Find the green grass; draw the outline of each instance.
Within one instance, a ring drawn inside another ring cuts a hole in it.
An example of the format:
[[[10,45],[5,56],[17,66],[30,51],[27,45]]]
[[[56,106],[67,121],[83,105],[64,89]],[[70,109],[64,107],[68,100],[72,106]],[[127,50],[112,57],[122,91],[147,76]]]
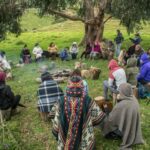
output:
[[[29,65],[26,65],[22,68],[13,68],[12,71],[15,77],[13,81],[8,81],[8,83],[12,88],[16,94],[21,94],[22,98],[21,101],[28,107],[25,109],[21,109],[21,113],[13,117],[7,124],[20,146],[20,149],[27,150],[55,150],[57,144],[51,132],[52,124],[50,123],[45,123],[40,120],[36,107],[37,103],[36,92],[39,85],[35,82],[35,78],[40,76],[38,69],[42,64],[46,64],[50,65],[50,61],[48,60],[41,64],[37,64],[33,63]],[[27,31],[23,33],[18,38],[13,35],[8,35],[6,40],[0,43],[0,49],[4,49],[7,53],[8,59],[12,59],[14,63],[18,63],[19,55],[20,51],[24,44],[27,43],[31,51],[35,43],[38,41],[43,49],[47,49],[50,42],[55,41],[59,48],[60,49],[66,46],[70,46],[73,41],[79,42],[83,35],[84,28],[82,23],[78,22],[66,21],[58,23],[55,23],[53,17],[47,16],[41,19],[36,16],[34,10],[30,10],[22,17],[22,28]],[[89,92],[91,97],[93,98],[97,96],[102,95],[102,80],[107,79],[108,71],[107,66],[108,62],[103,60],[89,61],[83,61],[90,67],[91,65],[101,68],[102,72],[100,79],[95,81],[91,80],[87,80],[89,87]],[[145,100],[140,101],[141,111],[141,119],[143,135],[146,143],[142,146],[137,146],[133,148],[136,150],[150,150],[150,131],[149,133],[150,122],[149,118],[150,118],[149,106],[147,106]],[[124,27],[120,26],[117,20],[113,19],[106,24],[105,28],[104,37],[110,39],[114,39],[115,35],[115,30],[119,28],[123,33],[126,39],[123,45],[124,48],[126,48],[131,44],[128,38],[129,38]],[[97,150],[117,150],[120,143],[120,141],[112,141],[104,139],[99,129],[95,129],[96,139],[96,146]],[[141,31],[143,40],[142,45],[146,50],[149,46],[150,35],[149,32],[149,26],[145,26],[143,31]],[[73,68],[75,61],[65,62],[62,63],[59,59],[56,62],[58,68]],[[13,148],[11,144],[13,139],[9,140],[6,137],[6,143],[10,144],[9,150],[16,150],[16,148]],[[61,85],[64,90],[66,83]],[[83,49],[84,48],[80,47],[80,54]]]

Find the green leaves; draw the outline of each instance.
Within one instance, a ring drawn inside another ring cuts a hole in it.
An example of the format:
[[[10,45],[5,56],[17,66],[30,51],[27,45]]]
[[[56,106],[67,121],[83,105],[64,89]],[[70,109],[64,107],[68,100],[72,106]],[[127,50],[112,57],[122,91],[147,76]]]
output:
[[[21,32],[20,24],[19,22],[24,10],[24,6],[21,0],[0,0],[0,13],[1,11],[0,16],[0,33],[1,39],[4,39],[7,32],[10,32],[18,34]]]

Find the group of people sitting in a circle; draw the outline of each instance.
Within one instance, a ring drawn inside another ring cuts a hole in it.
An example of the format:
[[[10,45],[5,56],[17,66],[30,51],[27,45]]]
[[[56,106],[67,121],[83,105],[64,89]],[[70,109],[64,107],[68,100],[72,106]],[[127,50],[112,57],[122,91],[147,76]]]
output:
[[[102,105],[102,108],[97,105],[95,101],[91,99],[88,89],[88,84],[85,79],[82,78],[81,71],[77,69],[73,70],[68,80],[66,87],[64,91],[53,78],[46,67],[43,68],[41,74],[41,80],[42,82],[39,86],[37,94],[38,103],[37,106],[39,112],[43,120],[52,119],[53,121],[53,125],[52,132],[58,142],[57,149],[80,149],[85,150],[90,149],[94,149],[95,145],[94,130],[94,126],[98,126],[105,138],[114,139],[118,138],[122,140],[120,147],[121,150],[131,149],[132,145],[144,143],[140,124],[140,113],[138,101],[133,92],[134,88],[144,89],[144,97],[150,96],[150,50],[146,51],[143,50],[140,45],[141,39],[137,33],[135,39],[129,39],[135,44],[126,51],[120,51],[121,45],[124,39],[120,31],[117,29],[117,37],[115,38],[116,50],[112,41],[105,42],[101,44],[96,40],[93,42],[88,42],[84,51],[81,55],[81,60],[84,55],[86,59],[88,57],[92,59],[96,57],[101,58],[107,58],[109,61],[108,65],[109,73],[108,80],[103,81],[103,91],[104,101]],[[15,96],[10,87],[6,83],[6,74],[4,70],[0,70],[0,110],[6,120],[10,118],[11,114],[16,110],[17,106],[26,107],[20,103],[21,96],[17,95]],[[35,61],[37,62],[41,61],[44,57],[55,59],[59,56],[63,61],[77,58],[78,50],[78,46],[76,42],[73,42],[69,52],[69,48],[65,48],[59,52],[57,46],[53,43],[50,44],[47,51],[42,50],[42,49],[37,42],[32,51],[35,57]],[[31,54],[26,44],[20,54],[20,63],[30,63],[32,60]],[[117,102],[111,111],[109,108],[110,97],[107,90],[116,95]],[[114,58],[114,54],[116,54],[117,59]],[[4,54],[0,55],[4,58]]]

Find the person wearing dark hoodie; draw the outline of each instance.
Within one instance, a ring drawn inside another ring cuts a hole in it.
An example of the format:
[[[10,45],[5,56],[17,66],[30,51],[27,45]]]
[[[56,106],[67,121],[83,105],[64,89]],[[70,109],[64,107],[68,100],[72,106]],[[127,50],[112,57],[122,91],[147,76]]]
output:
[[[118,89],[120,85],[120,84],[125,83],[126,83],[126,75],[124,69],[120,67],[119,66],[116,60],[112,59],[109,63],[108,67],[109,69],[109,77],[108,82],[106,79],[103,83],[104,96],[105,100],[108,100],[108,88],[112,93],[116,93],[116,94],[118,93]]]
[[[115,138],[119,138],[122,139],[122,142],[119,149],[122,150],[132,150],[132,146],[138,144],[143,144],[144,142],[142,135],[141,127],[140,122],[140,110],[138,102],[136,98],[134,97],[131,85],[127,83],[124,83],[120,85],[118,89],[119,91],[119,93],[117,97],[118,102],[117,103],[114,107],[113,109],[105,119],[103,125],[101,126],[102,128],[102,132],[105,137],[111,139]]]
[[[15,96],[11,89],[11,88],[8,84],[7,86],[5,82],[6,74],[4,72],[0,72],[0,110],[4,111],[9,109],[11,113],[10,113],[8,117],[7,115],[5,119],[8,120],[12,117],[11,116],[15,111],[17,107],[18,106],[25,107],[25,106],[19,103],[21,98],[21,97],[22,96],[18,95]]]
[[[137,81],[136,77],[139,71],[138,67],[137,66],[137,59],[134,57],[132,57],[128,59],[126,69],[127,82],[131,84],[132,86],[136,86],[137,85]]]

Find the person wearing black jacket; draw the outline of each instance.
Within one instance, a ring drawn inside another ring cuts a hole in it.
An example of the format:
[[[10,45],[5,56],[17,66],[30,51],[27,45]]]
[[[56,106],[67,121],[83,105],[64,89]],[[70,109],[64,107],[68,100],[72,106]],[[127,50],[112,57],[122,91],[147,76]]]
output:
[[[21,97],[22,96],[18,95],[15,96],[11,89],[11,88],[8,84],[7,86],[5,82],[6,74],[4,72],[0,72],[0,110],[2,110],[2,111],[10,109],[11,111],[11,113],[9,117],[7,118],[10,118],[12,114],[12,112],[14,112],[16,110],[17,106],[25,107],[25,106],[19,103],[21,98]]]

